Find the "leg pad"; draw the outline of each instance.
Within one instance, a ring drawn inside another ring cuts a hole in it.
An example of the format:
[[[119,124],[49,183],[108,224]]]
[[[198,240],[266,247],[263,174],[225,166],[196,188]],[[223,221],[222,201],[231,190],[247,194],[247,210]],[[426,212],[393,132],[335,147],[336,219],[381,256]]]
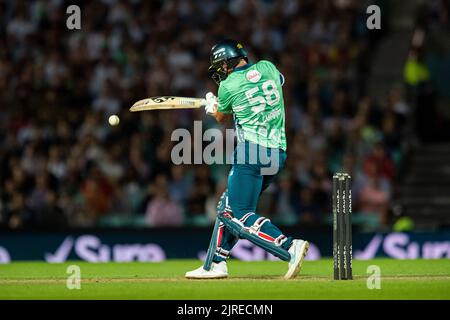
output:
[[[288,251],[279,246],[280,241],[276,242],[266,240],[258,236],[258,232],[259,228],[255,227],[251,228],[246,227],[242,222],[235,218],[229,215],[225,214],[219,214],[218,217],[228,230],[237,237],[246,239],[284,261],[290,261],[290,255]],[[268,220],[266,218],[263,222],[262,219],[259,224],[260,226]]]

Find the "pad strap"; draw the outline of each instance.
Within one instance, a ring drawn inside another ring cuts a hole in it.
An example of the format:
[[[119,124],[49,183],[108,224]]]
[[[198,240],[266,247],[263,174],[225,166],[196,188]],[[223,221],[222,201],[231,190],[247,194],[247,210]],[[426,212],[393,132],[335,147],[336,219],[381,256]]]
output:
[[[257,219],[251,227],[250,225],[249,232],[254,234],[258,234],[260,230],[264,223],[269,222],[271,221],[267,218],[261,217]]]

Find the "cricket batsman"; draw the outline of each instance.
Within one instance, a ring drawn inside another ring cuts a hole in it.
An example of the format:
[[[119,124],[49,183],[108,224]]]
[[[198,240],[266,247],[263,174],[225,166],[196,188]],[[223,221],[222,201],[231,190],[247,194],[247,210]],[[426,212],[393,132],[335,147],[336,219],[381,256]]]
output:
[[[300,271],[301,265],[309,246],[307,241],[294,239],[286,235],[268,219],[259,215],[256,211],[259,196],[272,182],[285,163],[287,146],[285,131],[285,117],[282,87],[284,83],[284,77],[271,62],[262,60],[256,63],[250,63],[247,52],[239,42],[232,40],[224,40],[211,48],[209,74],[218,86],[218,98],[210,91],[206,96],[206,113],[222,123],[232,115],[235,123],[237,143],[233,158],[232,167],[228,176],[228,187],[218,203],[216,224],[211,241],[205,265],[186,273],[186,278],[195,279],[227,278],[228,274],[226,262],[233,247],[239,239],[246,239],[289,264],[284,279],[294,278]]]

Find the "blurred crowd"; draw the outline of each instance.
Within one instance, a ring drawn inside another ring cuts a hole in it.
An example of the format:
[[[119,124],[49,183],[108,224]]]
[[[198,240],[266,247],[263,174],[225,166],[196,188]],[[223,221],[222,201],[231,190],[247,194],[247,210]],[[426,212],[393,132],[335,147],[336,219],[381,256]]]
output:
[[[349,172],[353,178],[353,204],[355,212],[375,216],[383,226],[389,222],[389,201],[396,190],[396,168],[401,159],[402,130],[410,110],[401,89],[396,87],[385,97],[371,97],[366,94],[366,83],[370,70],[371,53],[377,40],[366,28],[365,2],[353,0],[229,0],[146,1],[128,0],[78,1],[81,11],[81,30],[67,30],[66,25],[68,1],[3,1],[0,5],[0,224],[9,228],[59,226],[96,226],[115,218],[119,225],[131,222],[150,226],[173,225],[207,225],[213,221],[217,199],[226,186],[227,165],[173,165],[170,156],[172,146],[171,133],[176,128],[192,129],[194,120],[202,120],[204,129],[218,126],[200,110],[167,111],[132,114],[127,110],[135,101],[149,96],[172,95],[200,97],[217,89],[207,73],[211,45],[225,37],[237,39],[245,45],[252,61],[267,59],[275,63],[287,79],[284,87],[288,140],[288,158],[286,168],[275,183],[261,196],[260,213],[282,224],[320,224],[329,222],[332,173],[340,171]],[[120,117],[120,125],[110,126],[107,120],[112,113]]]

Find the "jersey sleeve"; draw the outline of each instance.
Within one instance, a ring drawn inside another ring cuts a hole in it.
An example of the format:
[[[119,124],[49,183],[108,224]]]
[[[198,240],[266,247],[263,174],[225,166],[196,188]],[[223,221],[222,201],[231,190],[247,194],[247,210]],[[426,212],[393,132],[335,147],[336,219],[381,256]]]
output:
[[[228,91],[224,85],[220,85],[219,87],[218,94],[218,111],[225,114],[229,114],[232,113],[232,96]]]
[[[282,86],[284,85],[285,81],[285,79],[283,75],[272,62],[265,60],[261,60],[259,63],[263,65],[264,68],[266,68],[267,72],[271,73],[274,79],[278,79],[279,81],[279,85]]]

